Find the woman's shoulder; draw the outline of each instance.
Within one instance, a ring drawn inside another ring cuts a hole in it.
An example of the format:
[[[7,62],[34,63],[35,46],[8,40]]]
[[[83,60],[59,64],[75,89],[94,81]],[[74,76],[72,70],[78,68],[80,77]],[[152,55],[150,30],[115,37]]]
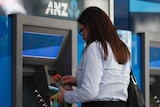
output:
[[[100,41],[95,41],[91,43],[89,43],[91,44],[87,47],[92,48],[102,49],[102,46]],[[106,42],[108,49],[111,50],[111,47],[109,43],[107,42]]]
[[[95,41],[91,43],[90,44],[87,48],[88,51],[91,51],[94,52],[92,51],[96,52],[100,52],[102,50],[101,43],[99,41]]]
[[[87,46],[92,48],[93,47],[100,47],[101,45],[102,44],[98,41],[95,41],[89,44],[91,45]]]

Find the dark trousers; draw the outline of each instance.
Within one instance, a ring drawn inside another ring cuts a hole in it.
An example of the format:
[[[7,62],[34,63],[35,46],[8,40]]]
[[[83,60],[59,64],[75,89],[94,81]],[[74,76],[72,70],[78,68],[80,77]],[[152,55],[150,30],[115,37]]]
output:
[[[123,101],[91,101],[93,102],[88,102],[82,103],[82,106],[80,107],[127,107],[127,103]]]

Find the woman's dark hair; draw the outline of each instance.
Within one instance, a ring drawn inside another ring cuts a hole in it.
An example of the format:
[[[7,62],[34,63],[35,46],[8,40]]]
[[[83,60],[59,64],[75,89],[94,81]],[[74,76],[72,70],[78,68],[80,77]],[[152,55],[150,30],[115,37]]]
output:
[[[86,45],[85,50],[89,45],[89,44],[96,40],[100,42],[104,50],[105,54],[104,59],[106,60],[108,56],[107,42],[109,43],[113,52],[115,58],[119,64],[124,64],[128,61],[130,57],[130,53],[127,47],[120,39],[117,33],[116,29],[112,23],[110,19],[104,11],[97,7],[96,7],[92,6],[94,7],[89,7],[85,9],[79,17],[78,19],[78,23],[85,25],[87,30],[88,30],[88,37],[86,43]]]

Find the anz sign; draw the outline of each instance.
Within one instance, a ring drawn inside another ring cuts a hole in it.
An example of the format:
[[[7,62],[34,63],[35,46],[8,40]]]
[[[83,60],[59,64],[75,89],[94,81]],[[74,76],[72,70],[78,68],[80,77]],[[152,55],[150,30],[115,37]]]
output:
[[[67,17],[71,18],[75,18],[75,19],[79,16],[80,12],[78,5],[77,0],[69,0],[69,2],[63,2],[65,1],[59,2],[60,1],[55,1],[51,0],[53,1],[49,1],[47,7],[45,11],[45,15],[56,16],[60,16],[66,18],[64,17],[68,18]]]

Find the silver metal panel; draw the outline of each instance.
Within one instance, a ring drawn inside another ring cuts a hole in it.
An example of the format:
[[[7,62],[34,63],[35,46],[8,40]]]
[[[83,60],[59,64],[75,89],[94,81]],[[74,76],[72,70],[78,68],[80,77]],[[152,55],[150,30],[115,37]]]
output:
[[[75,73],[77,66],[77,22],[73,21],[65,20],[55,19],[40,17],[24,15],[20,15],[16,14],[15,15],[11,15],[13,24],[12,27],[13,27],[12,32],[13,30],[13,34],[12,47],[13,45],[12,51],[13,55],[12,56],[12,63],[13,81],[13,88],[12,107],[22,107],[23,103],[22,98],[23,94],[22,90],[23,86],[23,66],[22,49],[22,44],[23,26],[26,25],[36,26],[40,27],[64,29],[71,30],[72,40],[72,75],[75,75]]]
[[[143,91],[145,96],[145,99],[146,107],[150,107],[150,96],[151,98],[150,93],[150,78],[151,72],[154,74],[159,75],[160,73],[160,72],[158,72],[159,70],[152,68],[151,69],[149,65],[150,61],[149,63],[150,59],[150,54],[149,50],[151,46],[156,47],[160,47],[160,33],[147,32],[143,33],[138,33],[141,35],[142,41],[142,48],[141,46],[142,50],[142,77],[143,75],[142,80],[143,84],[142,82]]]

